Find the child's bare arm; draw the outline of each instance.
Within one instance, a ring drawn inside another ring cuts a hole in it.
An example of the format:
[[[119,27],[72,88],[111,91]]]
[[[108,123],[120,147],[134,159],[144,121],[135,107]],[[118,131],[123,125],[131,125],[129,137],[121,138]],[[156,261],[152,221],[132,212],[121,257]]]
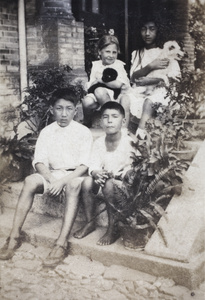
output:
[[[41,163],[37,163],[36,162],[35,167],[38,173],[44,177],[46,181],[48,181],[50,183],[54,181],[55,181],[55,179],[52,174],[48,167],[45,164]]]
[[[169,60],[167,59],[160,59],[158,58],[154,60],[151,63],[140,69],[136,71],[132,74],[131,81],[134,82],[135,82],[135,80],[140,78],[143,77],[147,76],[151,71],[159,69],[164,69],[168,66],[169,62]]]
[[[140,77],[142,78],[135,79],[134,82],[136,85],[137,86],[143,86],[150,85],[154,84],[155,85],[161,82],[163,82],[163,79],[162,78],[146,77]]]

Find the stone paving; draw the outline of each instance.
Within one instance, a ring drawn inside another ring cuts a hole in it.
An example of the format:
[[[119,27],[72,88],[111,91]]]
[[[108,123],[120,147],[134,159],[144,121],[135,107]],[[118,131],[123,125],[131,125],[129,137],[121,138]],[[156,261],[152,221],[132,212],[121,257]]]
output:
[[[197,290],[190,290],[182,286],[175,285],[174,281],[166,278],[158,278],[141,272],[117,265],[106,266],[85,256],[75,255],[71,255],[66,258],[63,263],[52,269],[42,267],[42,261],[48,254],[51,249],[41,246],[35,247],[28,243],[24,243],[16,252],[15,256],[9,261],[0,261],[0,300],[12,300],[16,299],[25,300],[81,300],[90,299],[94,300],[98,299],[107,300],[145,300],[149,299],[178,300],[205,300],[205,282],[201,284]],[[2,245],[6,238],[1,236],[0,243]]]

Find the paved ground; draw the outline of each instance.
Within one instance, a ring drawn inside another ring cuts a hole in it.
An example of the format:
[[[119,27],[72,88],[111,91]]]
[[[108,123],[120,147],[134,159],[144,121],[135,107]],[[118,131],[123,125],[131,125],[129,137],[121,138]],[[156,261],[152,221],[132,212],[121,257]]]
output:
[[[16,299],[25,300],[83,300],[87,299],[126,300],[145,300],[149,299],[178,300],[205,300],[205,283],[201,284],[197,290],[190,290],[184,287],[175,285],[172,280],[164,278],[159,278],[121,266],[113,265],[108,267],[99,262],[90,260],[88,257],[77,255],[71,255],[66,258],[63,263],[58,266],[54,269],[46,269],[42,267],[42,259],[46,257],[51,249],[41,246],[35,247],[28,243],[24,243],[16,252],[15,256],[10,261],[0,261],[0,300],[12,300]],[[4,244],[5,238],[1,233],[0,240],[0,245]]]

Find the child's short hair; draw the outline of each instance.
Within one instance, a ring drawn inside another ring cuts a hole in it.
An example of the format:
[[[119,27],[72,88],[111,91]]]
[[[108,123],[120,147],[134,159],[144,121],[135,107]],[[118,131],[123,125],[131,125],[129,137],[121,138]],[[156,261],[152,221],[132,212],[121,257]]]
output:
[[[61,88],[56,90],[53,94],[49,101],[49,104],[52,106],[54,106],[56,102],[60,99],[63,99],[72,102],[76,107],[78,100],[78,98],[76,92],[73,87],[68,87],[66,88]]]
[[[101,117],[102,116],[105,110],[108,109],[114,109],[118,111],[124,118],[125,116],[125,111],[121,104],[117,103],[119,102],[111,101],[106,102],[101,108],[100,113]]]
[[[115,44],[117,48],[118,53],[120,53],[120,49],[119,42],[117,37],[112,35],[105,35],[99,40],[98,45],[98,50],[100,51],[104,48],[112,44]]]

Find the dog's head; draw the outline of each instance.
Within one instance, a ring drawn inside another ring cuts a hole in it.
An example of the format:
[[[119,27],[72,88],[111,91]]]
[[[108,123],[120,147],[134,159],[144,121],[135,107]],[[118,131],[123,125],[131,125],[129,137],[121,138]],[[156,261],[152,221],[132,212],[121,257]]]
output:
[[[163,47],[163,52],[166,56],[166,57],[170,59],[181,60],[184,55],[184,53],[180,48],[180,47],[176,41],[169,41],[165,43]]]
[[[117,78],[118,74],[116,70],[112,68],[106,68],[105,70],[104,68],[102,79],[104,82],[109,82],[115,80]]]

